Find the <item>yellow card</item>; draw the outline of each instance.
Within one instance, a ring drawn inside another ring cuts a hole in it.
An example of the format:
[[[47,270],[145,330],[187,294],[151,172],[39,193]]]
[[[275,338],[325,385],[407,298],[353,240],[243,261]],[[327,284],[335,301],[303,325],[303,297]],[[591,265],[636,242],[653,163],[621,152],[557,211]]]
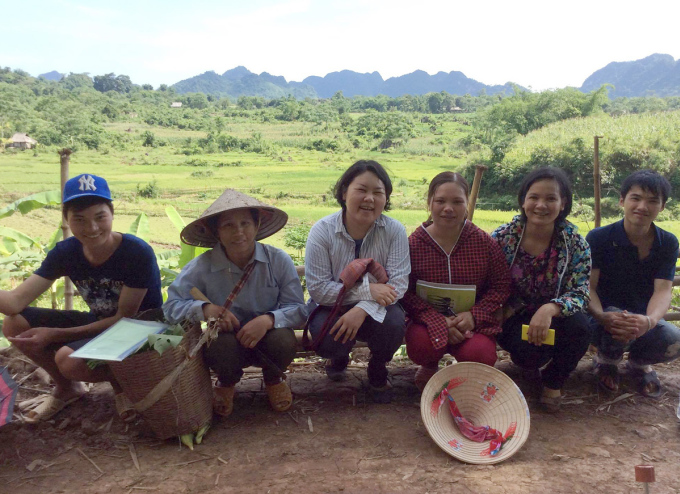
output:
[[[553,329],[549,329],[546,338],[543,342],[543,344],[552,345],[554,345],[555,335],[555,330]],[[522,325],[522,340],[528,341],[528,332],[529,326],[527,325]]]

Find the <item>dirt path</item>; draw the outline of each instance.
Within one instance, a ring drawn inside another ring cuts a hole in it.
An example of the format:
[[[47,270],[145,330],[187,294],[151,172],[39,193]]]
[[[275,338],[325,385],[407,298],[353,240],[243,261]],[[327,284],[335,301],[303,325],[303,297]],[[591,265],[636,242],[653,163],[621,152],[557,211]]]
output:
[[[319,365],[296,366],[289,381],[297,398],[291,414],[276,414],[269,409],[258,374],[250,374],[241,382],[233,416],[213,425],[204,442],[192,452],[172,441],[160,442],[150,436],[142,420],[127,428],[116,418],[106,427],[113,415],[112,393],[107,386],[97,385],[86,398],[66,409],[53,421],[35,426],[11,424],[0,429],[0,493],[137,493],[152,492],[193,493],[213,492],[236,493],[402,492],[435,493],[635,493],[644,491],[634,480],[634,465],[648,462],[657,468],[653,493],[680,493],[680,429],[675,413],[680,385],[680,363],[656,367],[667,392],[658,402],[636,395],[600,409],[610,397],[599,397],[586,358],[566,385],[567,396],[564,410],[554,416],[542,412],[536,405],[531,385],[521,380],[516,369],[505,359],[496,365],[516,380],[527,396],[532,416],[530,436],[523,449],[507,461],[495,466],[464,465],[441,451],[429,437],[420,419],[419,394],[412,383],[415,366],[405,363],[392,365],[396,398],[390,406],[366,403],[362,384],[366,379],[363,368],[352,368],[347,382],[339,384],[328,382]],[[132,460],[131,448],[138,458],[139,471]],[[41,459],[31,471],[26,468]],[[22,399],[33,395],[22,391]]]

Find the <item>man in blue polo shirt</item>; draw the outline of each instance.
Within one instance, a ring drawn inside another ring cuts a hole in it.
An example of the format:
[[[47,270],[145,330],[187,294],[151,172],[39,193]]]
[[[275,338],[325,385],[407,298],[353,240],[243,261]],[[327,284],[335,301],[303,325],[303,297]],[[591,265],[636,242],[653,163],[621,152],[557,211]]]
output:
[[[591,296],[589,307],[594,330],[593,343],[598,349],[595,365],[600,387],[607,391],[616,392],[619,384],[618,365],[625,351],[629,351],[628,365],[630,373],[640,381],[639,391],[645,396],[659,397],[662,391],[660,382],[651,364],[670,361],[680,356],[680,328],[662,319],[671,303],[672,287],[678,253],[678,240],[674,235],[657,227],[653,222],[664,208],[671,191],[670,183],[657,173],[649,170],[641,170],[630,175],[623,182],[620,194],[620,204],[623,208],[624,218],[620,221],[591,231],[586,238],[592,251]]]

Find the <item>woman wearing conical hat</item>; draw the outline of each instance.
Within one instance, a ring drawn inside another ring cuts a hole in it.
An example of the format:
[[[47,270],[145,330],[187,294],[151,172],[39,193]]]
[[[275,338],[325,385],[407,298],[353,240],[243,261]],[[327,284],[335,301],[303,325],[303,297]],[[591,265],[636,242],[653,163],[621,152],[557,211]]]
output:
[[[258,242],[280,230],[287,222],[287,213],[229,188],[196,220],[185,227],[181,234],[182,240],[189,245],[212,248],[187,264],[168,290],[168,298],[162,309],[169,322],[217,320],[220,330],[217,338],[204,351],[209,366],[216,372],[218,379],[215,389],[214,412],[224,417],[229,416],[233,408],[234,387],[243,375],[243,368],[253,365],[261,365],[268,398],[274,410],[283,412],[289,408],[292,402],[291,392],[282,375],[296,354],[296,340],[292,328],[303,326],[306,316],[302,288],[292,260],[284,251]],[[191,292],[194,287],[201,291],[211,303],[195,299]],[[222,306],[230,295],[234,299],[226,311]]]

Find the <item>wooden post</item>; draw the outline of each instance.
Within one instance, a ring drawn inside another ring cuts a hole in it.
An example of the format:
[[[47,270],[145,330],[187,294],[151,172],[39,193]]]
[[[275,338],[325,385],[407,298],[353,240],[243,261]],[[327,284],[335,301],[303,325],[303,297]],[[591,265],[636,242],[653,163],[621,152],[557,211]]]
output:
[[[69,177],[69,166],[71,150],[67,148],[62,149],[57,151],[60,156],[61,181],[62,201],[63,199],[63,193],[65,184]],[[64,308],[67,310],[73,310],[73,300],[74,292],[71,280],[67,277],[64,278]],[[71,236],[70,230],[64,218],[62,216],[62,226],[63,240]]]
[[[467,220],[472,221],[481,183],[482,177],[484,173],[488,168],[487,166],[483,165],[475,165],[475,175],[473,181],[472,188],[470,194],[468,205],[468,211]]]
[[[652,465],[635,465],[635,481],[643,484],[644,492],[647,494],[650,492],[649,488],[649,484],[655,482],[655,467]]]
[[[595,228],[601,227],[601,182],[599,156],[599,139],[604,137],[602,136],[594,136],[594,166],[593,170],[594,184],[594,213],[595,217],[594,224]]]

